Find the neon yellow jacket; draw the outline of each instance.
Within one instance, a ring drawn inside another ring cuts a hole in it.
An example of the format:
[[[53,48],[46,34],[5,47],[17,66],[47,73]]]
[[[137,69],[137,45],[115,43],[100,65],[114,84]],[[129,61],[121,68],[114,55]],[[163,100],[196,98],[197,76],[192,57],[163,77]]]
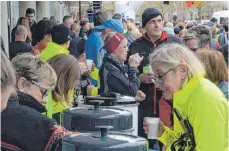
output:
[[[98,81],[99,81],[99,69],[95,68],[94,69],[90,74],[90,77],[95,80]],[[92,90],[91,95],[92,96],[98,96],[98,87],[94,87]]]
[[[68,106],[66,102],[58,101],[56,101],[53,99],[51,91],[50,91],[48,95],[48,100],[46,105],[45,106],[47,111],[46,115],[48,116],[46,117],[52,118],[53,114],[60,113],[62,114],[62,111],[66,109],[70,108],[70,106]],[[74,90],[70,91],[69,90],[69,95],[71,103],[73,102],[73,100]],[[62,121],[60,118],[60,122]],[[61,116],[60,117],[61,119]],[[61,126],[61,123],[60,124]]]
[[[228,106],[226,98],[217,86],[201,76],[200,79],[196,76],[189,81],[180,91],[175,93],[173,97],[173,107],[177,109],[180,113],[183,119],[188,119],[193,128],[196,146],[196,151],[228,151]],[[178,120],[174,114],[174,129],[172,130],[165,126],[165,130],[163,134],[158,139],[167,147],[166,151],[170,151],[171,144],[182,134],[185,132]]]
[[[41,60],[45,62],[51,58],[57,55],[65,53],[63,54],[69,54],[69,51],[61,46],[53,42],[47,42],[46,47],[40,54],[40,56]]]
[[[215,40],[217,40],[218,42],[219,38],[219,34],[218,34],[216,35],[215,36]]]

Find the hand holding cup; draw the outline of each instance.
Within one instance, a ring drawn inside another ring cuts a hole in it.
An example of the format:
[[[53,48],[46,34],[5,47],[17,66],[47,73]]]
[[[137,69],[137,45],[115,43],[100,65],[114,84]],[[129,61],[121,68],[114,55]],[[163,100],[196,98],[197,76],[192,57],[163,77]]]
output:
[[[129,60],[129,66],[132,67],[136,67],[137,68],[140,64],[143,59],[143,57],[140,57],[139,53],[137,53],[135,54],[130,56],[128,62]]]

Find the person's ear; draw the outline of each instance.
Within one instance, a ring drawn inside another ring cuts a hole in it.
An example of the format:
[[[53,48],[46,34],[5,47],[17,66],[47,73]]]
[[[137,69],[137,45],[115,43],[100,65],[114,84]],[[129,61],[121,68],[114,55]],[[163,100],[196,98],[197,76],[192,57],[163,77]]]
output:
[[[24,90],[27,86],[27,81],[24,77],[20,77],[17,82],[17,85],[16,85],[19,91],[23,92]]]
[[[188,75],[188,69],[186,65],[184,64],[179,64],[177,70],[178,68],[178,71],[182,79],[182,80],[186,78]]]
[[[70,44],[70,40],[68,40],[68,41],[64,43],[64,46],[67,50],[69,48]]]
[[[52,41],[52,37],[51,34],[46,34],[45,36],[44,34],[44,39],[46,39],[48,41]]]

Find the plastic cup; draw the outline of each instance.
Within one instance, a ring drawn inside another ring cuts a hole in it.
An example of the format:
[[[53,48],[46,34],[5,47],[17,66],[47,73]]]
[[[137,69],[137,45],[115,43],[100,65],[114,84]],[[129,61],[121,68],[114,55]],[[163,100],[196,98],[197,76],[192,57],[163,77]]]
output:
[[[89,70],[93,69],[92,68],[93,60],[89,59],[87,59],[86,62],[87,65]]]
[[[147,138],[150,139],[157,139],[158,130],[158,126],[160,121],[160,118],[147,117],[148,127],[148,131]]]
[[[149,67],[148,71],[149,69],[149,72],[153,72],[152,68],[149,64],[148,69]]]

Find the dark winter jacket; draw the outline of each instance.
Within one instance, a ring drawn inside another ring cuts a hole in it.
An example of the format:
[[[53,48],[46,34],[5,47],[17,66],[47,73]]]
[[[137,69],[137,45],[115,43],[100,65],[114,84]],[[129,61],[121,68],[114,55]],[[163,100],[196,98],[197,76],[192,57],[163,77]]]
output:
[[[85,31],[81,29],[79,35],[79,37],[83,38],[81,39],[87,40],[88,38],[87,32],[85,32]]]
[[[156,41],[154,43],[150,41],[146,33],[145,35],[144,35],[140,38],[135,40],[129,47],[128,57],[129,56],[134,54],[138,52],[140,56],[144,56],[144,58],[141,63],[139,67],[139,73],[142,74],[143,72],[143,67],[149,65],[149,55],[154,52],[155,49],[163,44],[172,43],[182,43],[182,41],[178,38],[172,35],[168,35],[165,31],[163,31],[161,37]],[[148,84],[141,83],[140,88],[141,91],[146,94],[146,98],[144,101],[140,102],[139,109],[139,120],[138,118],[139,124],[139,135],[145,137],[147,137],[146,136],[143,129],[143,118],[149,116],[154,116],[158,117],[159,115],[158,102],[160,99],[162,95],[160,91],[156,90],[154,83]]]
[[[220,50],[218,51],[222,52],[223,55],[227,65],[228,67],[228,43],[224,45],[220,48]]]
[[[15,42],[11,42],[9,45],[9,56],[11,60],[13,58],[20,53],[28,53],[32,51],[33,49],[33,47],[29,44],[23,41],[13,41]]]
[[[220,46],[222,46],[228,43],[228,35],[229,33],[227,32],[223,33],[222,32],[219,36],[218,43],[219,41]]]
[[[1,119],[1,141],[18,147],[25,151],[37,151],[52,150],[55,145],[61,141],[57,139],[56,134],[59,129],[55,126],[56,122],[53,120],[40,113],[45,111],[44,107],[31,96],[24,93],[18,92],[18,96],[11,97],[7,104],[7,108],[2,112]],[[3,145],[1,150],[6,150]]]
[[[129,96],[133,96],[135,97],[140,85],[140,80],[138,76],[138,69],[133,67],[128,67],[119,63],[112,58],[111,58],[109,54],[106,54],[103,61],[102,67],[101,67],[99,72],[100,80],[100,86],[99,93],[112,92],[120,93],[120,94]]]
[[[70,43],[69,48],[70,54],[76,54],[77,50],[77,46],[79,42],[82,38],[76,35],[72,38],[72,39]]]
[[[38,41],[36,41],[36,39],[34,37],[36,28],[36,24],[37,24],[35,20],[31,23],[29,23],[31,34],[32,32],[32,44],[31,42],[32,46],[35,46],[36,45]]]

